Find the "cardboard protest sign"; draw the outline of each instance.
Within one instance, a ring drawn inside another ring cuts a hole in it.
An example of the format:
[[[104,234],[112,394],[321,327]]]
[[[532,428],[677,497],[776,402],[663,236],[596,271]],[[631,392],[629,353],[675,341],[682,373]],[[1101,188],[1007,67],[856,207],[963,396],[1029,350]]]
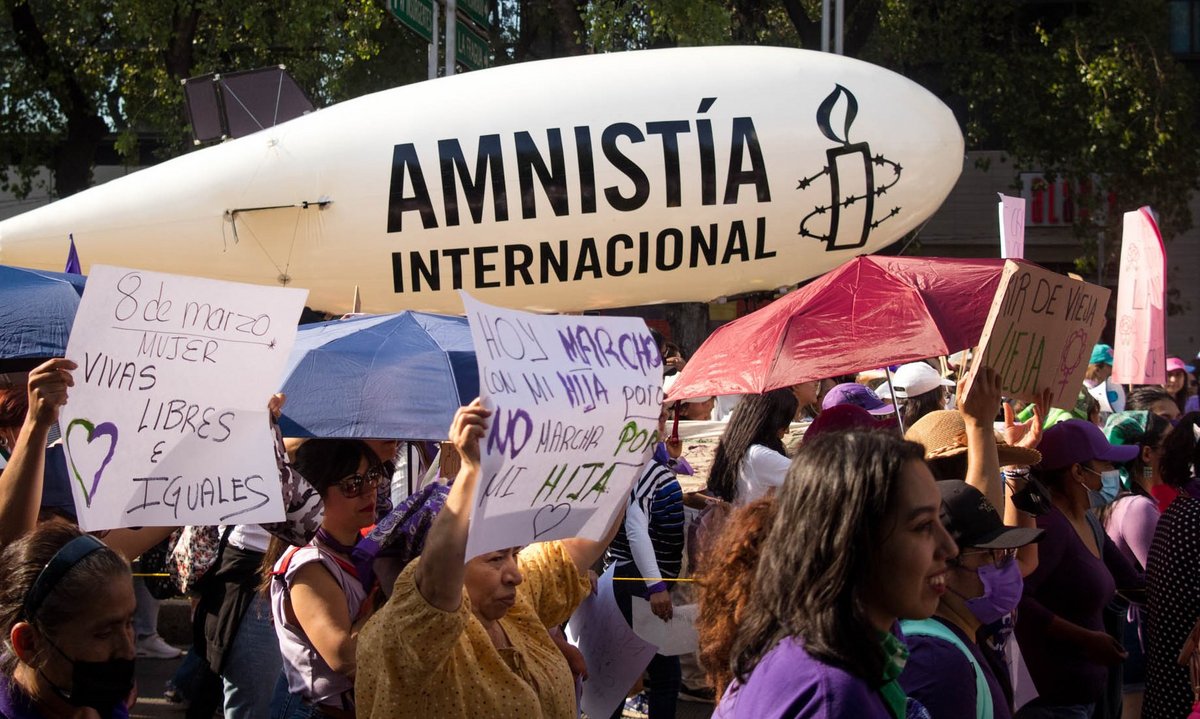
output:
[[[642,319],[592,316],[543,316],[485,305],[462,293],[479,364],[481,396],[485,406],[493,412],[485,439],[481,443],[481,476],[473,503],[467,549],[467,559],[495,549],[570,537],[602,538],[657,442],[657,421],[662,407],[662,362],[656,343]]]
[[[1165,329],[1166,263],[1165,248],[1155,219],[1149,207],[1143,207],[1136,211],[1125,213],[1124,219],[1120,270],[1116,309],[1116,321],[1112,378],[1114,382],[1129,384],[1163,384],[1165,380]]]
[[[613,566],[598,579],[596,593],[584,599],[567,624],[567,637],[582,653],[588,668],[588,679],[583,685],[581,708],[588,717],[609,717],[624,701],[629,691],[640,678],[657,650],[655,645],[643,640],[631,629],[618,608],[613,592]]]
[[[1038,392],[1048,388],[1053,391],[1053,407],[1073,407],[1080,390],[1092,348],[1103,329],[1110,290],[1049,271],[1032,264],[1008,260],[1005,267],[969,373],[968,388],[981,366],[989,366],[1000,374],[1004,396],[1034,401]]]
[[[306,290],[264,287],[105,266],[92,266],[65,355],[78,364],[69,401],[59,416],[79,525],[87,531],[118,527],[194,525],[280,521],[284,516],[266,402],[278,386],[307,294]]]
[[[999,221],[1001,245],[1001,257],[1005,259],[1023,259],[1024,255],[1026,200],[1021,197],[1011,197],[1000,194],[999,211]]]

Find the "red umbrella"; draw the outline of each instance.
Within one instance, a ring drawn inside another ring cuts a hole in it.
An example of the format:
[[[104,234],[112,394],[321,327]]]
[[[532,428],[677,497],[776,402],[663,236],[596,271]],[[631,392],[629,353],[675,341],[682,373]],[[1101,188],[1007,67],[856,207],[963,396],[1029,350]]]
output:
[[[948,354],[974,346],[979,341],[1004,265],[1004,260],[859,256],[762,309],[720,327],[701,345],[669,392],[671,398],[762,392],[807,381]]]

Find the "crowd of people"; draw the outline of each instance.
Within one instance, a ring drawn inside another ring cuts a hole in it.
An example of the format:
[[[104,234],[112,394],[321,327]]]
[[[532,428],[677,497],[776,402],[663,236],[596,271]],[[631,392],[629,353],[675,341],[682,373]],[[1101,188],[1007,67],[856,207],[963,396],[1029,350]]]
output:
[[[1098,345],[1075,404],[1052,408],[1049,389],[1028,405],[1003,396],[1000,376],[983,366],[968,383],[965,371],[942,358],[733,398],[674,398],[660,408],[657,444],[602,539],[566,538],[467,556],[472,499],[480,482],[480,443],[492,416],[479,399],[457,411],[440,461],[398,439],[284,439],[272,422],[286,520],[276,524],[80,531],[57,478],[56,419],[74,384],[72,361],[52,359],[0,393],[0,623],[0,719],[126,717],[137,698],[135,658],[175,655],[140,614],[150,603],[136,587],[130,563],[155,549],[171,557],[174,581],[193,598],[193,640],[172,684],[173,696],[188,701],[188,717],[260,718],[579,717],[582,683],[600,679],[564,633],[565,622],[608,576],[620,616],[633,627],[633,603],[644,600],[657,618],[669,621],[682,604],[698,603],[694,654],[655,653],[614,718],[635,710],[652,719],[674,718],[680,697],[712,701],[720,718],[1183,718],[1200,709],[1200,432],[1195,368],[1171,357],[1165,385],[1120,389],[1111,383],[1112,348]],[[677,423],[716,420],[732,404],[709,468],[693,470]],[[413,483],[412,456],[425,456],[431,481]],[[672,371],[685,362],[678,349],[659,343]],[[286,400],[278,394],[267,402],[274,419]]]

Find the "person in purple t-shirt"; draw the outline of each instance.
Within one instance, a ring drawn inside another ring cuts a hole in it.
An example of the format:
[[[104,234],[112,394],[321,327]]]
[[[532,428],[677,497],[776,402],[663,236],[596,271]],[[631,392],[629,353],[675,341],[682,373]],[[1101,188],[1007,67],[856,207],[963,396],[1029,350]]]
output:
[[[1039,697],[1016,714],[1021,719],[1056,717],[1090,719],[1097,703],[1104,699],[1110,667],[1119,665],[1127,655],[1120,642],[1105,632],[1103,613],[1119,587],[1128,591],[1144,589],[1144,577],[1133,568],[1107,536],[1091,510],[1113,502],[1120,488],[1119,472],[1112,464],[1130,461],[1141,451],[1137,446],[1112,446],[1098,427],[1083,420],[1067,420],[1047,429],[1039,447],[1043,461],[1035,467],[1035,475],[1051,490],[1052,510],[1038,518],[1038,526],[1047,532],[1039,547],[1039,567],[1027,577],[1014,629]]]
[[[939,519],[941,497],[923,457],[924,448],[885,432],[826,433],[802,446],[778,494],[776,511],[762,546],[753,588],[738,625],[731,662],[735,679],[713,715],[719,719],[905,719],[910,704],[898,680],[908,652],[893,632],[898,618],[926,619],[933,613],[946,589],[947,562],[957,555],[957,547]]]
[[[1003,719],[1011,718],[1011,690],[1004,658],[983,648],[976,639],[980,629],[1012,614],[1021,598],[1023,582],[1015,550],[1039,540],[1044,532],[1040,529],[1005,526],[997,510],[980,491],[958,479],[937,482],[942,499],[940,519],[961,549],[959,556],[951,562],[947,582],[948,593],[942,597],[934,617],[926,620],[905,620],[900,623],[911,655],[899,680],[908,695],[922,703],[934,717],[991,717]]]

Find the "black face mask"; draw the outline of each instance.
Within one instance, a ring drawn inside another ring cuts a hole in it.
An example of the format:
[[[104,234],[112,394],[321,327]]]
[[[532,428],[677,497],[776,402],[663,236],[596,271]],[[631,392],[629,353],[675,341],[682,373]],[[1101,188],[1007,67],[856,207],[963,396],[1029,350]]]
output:
[[[93,708],[100,713],[102,719],[111,719],[117,707],[127,699],[134,686],[135,664],[133,660],[119,658],[101,662],[74,660],[69,657],[52,642],[47,642],[65,659],[72,664],[72,688],[68,691],[60,688],[43,675],[60,697],[74,706]]]

